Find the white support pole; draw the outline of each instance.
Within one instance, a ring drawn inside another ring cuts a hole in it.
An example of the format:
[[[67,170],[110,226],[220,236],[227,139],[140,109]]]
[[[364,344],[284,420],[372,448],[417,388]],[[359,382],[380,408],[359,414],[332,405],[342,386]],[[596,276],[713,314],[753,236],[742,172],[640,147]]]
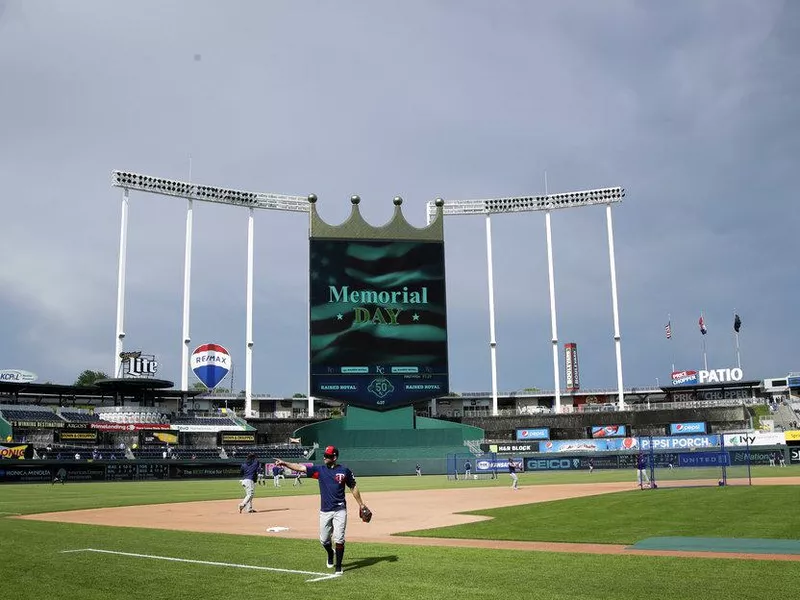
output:
[[[607,227],[610,269],[612,296],[612,304],[617,375],[618,405],[619,409],[623,410],[625,406],[624,401],[623,377],[622,368],[621,341],[619,323],[619,318],[617,288],[614,243],[612,217],[612,207],[610,203],[606,204]]]
[[[183,303],[182,351],[181,362],[181,391],[188,391],[189,346],[191,341],[190,334],[190,313],[191,279],[192,240],[193,230],[193,200],[188,198],[187,203],[185,247]]]
[[[498,416],[498,398],[497,375],[496,350],[495,319],[493,272],[492,245],[491,236],[491,219],[489,214],[486,214],[486,221],[487,259],[488,271],[489,305],[490,329],[490,346],[492,389],[492,416]]]
[[[253,274],[254,252],[254,209],[250,208],[248,212],[247,262],[246,301],[246,338],[245,371],[245,418],[250,418],[252,409],[252,383],[253,349],[254,344],[253,337]]]
[[[123,341],[125,336],[124,329],[124,309],[126,278],[127,231],[128,225],[129,190],[124,187],[121,210],[121,218],[120,239],[118,263],[118,286],[116,332],[115,349],[114,369],[111,377],[119,377],[121,374],[121,354],[123,351]]]
[[[555,404],[554,408],[556,413],[561,413],[561,395],[560,384],[559,353],[557,327],[556,302],[555,297],[554,268],[552,242],[551,219],[551,210],[545,212],[546,237],[548,268],[551,322],[552,346]]]

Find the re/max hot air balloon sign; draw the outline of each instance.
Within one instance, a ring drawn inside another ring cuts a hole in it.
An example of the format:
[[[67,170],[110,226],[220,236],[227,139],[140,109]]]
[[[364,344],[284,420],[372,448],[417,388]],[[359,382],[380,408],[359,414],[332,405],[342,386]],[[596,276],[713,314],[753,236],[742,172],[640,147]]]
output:
[[[193,352],[190,358],[190,366],[196,377],[210,390],[218,386],[231,370],[232,364],[232,360],[228,351],[223,346],[216,344],[210,343],[198,346]]]

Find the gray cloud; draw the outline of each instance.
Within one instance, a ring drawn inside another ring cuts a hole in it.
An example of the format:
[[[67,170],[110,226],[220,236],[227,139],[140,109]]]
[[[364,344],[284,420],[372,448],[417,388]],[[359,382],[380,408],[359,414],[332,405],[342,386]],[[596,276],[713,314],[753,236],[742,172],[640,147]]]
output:
[[[798,215],[792,188],[798,145],[798,7],[787,2],[680,2],[661,5],[626,2],[516,2],[497,7],[478,2],[415,2],[378,8],[368,3],[302,5],[212,2],[137,3],[0,1],[0,112],[2,203],[0,293],[0,366],[33,369],[44,380],[71,381],[81,368],[112,368],[120,194],[108,184],[110,171],[118,168],[185,180],[191,154],[194,180],[224,186],[296,194],[318,193],[322,215],[334,223],[346,218],[351,193],[361,194],[364,216],[377,224],[391,217],[391,197],[402,194],[408,219],[421,226],[427,200],[541,193],[546,169],[551,192],[623,185],[629,196],[614,212],[625,382],[635,385],[667,381],[670,367],[697,368],[701,363],[698,313],[705,310],[709,362],[720,367],[733,365],[732,310],[742,314],[742,355],[747,377],[768,377],[796,369],[794,305]],[[301,215],[260,213],[256,220],[255,390],[277,394],[304,390],[306,385],[307,224]],[[542,214],[493,218],[500,389],[552,385],[549,303]],[[179,382],[185,205],[182,200],[132,194],[125,344],[159,354],[167,376]],[[613,387],[616,381],[604,209],[553,213],[559,339],[578,342],[584,386]],[[238,209],[196,206],[193,269],[192,339],[226,344],[243,367],[246,213]],[[490,389],[484,221],[459,217],[446,221],[451,370],[455,389]],[[662,334],[668,313],[676,336],[668,343]]]

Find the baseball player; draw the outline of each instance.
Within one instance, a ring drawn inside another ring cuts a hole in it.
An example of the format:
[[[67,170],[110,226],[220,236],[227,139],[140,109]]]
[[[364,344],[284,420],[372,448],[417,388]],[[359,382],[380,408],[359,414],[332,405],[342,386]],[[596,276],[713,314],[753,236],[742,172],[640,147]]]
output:
[[[510,476],[512,480],[512,486],[511,486],[513,490],[519,490],[518,483],[518,477],[516,473],[518,466],[514,461],[513,458],[508,458],[508,467]]]
[[[64,467],[60,467],[56,473],[51,485],[53,485],[59,481],[63,486],[66,480],[66,471]]]
[[[339,452],[337,448],[331,445],[326,447],[323,454],[324,464],[308,466],[276,459],[275,464],[299,472],[305,472],[307,476],[318,480],[321,500],[319,519],[319,539],[327,554],[327,568],[335,568],[335,575],[342,575],[342,562],[344,554],[347,517],[345,486],[350,488],[352,494],[362,510],[367,509],[357,486],[354,475],[349,468],[337,463]]]
[[[643,453],[639,452],[636,462],[637,474],[637,484],[639,487],[643,487],[645,483],[649,488],[650,484],[650,480],[649,475],[647,471],[647,459]]]
[[[471,463],[467,460],[464,465],[465,475],[465,479],[469,479],[471,475]]]
[[[255,491],[255,487],[260,466],[259,462],[256,458],[255,454],[251,453],[247,457],[245,462],[241,464],[242,478],[240,482],[245,491],[245,496],[242,502],[238,504],[239,513],[246,509],[248,513],[257,512],[253,509],[252,502]]]

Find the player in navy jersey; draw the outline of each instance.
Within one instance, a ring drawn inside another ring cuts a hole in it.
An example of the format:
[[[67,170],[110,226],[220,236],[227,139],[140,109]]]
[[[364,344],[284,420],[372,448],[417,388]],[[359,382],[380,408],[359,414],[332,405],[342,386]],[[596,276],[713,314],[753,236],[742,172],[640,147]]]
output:
[[[260,468],[260,464],[255,455],[252,453],[247,456],[246,462],[242,463],[240,467],[242,478],[240,482],[245,491],[245,496],[241,503],[238,504],[239,514],[245,510],[249,513],[257,512],[253,508],[252,500],[254,496],[257,477]]]
[[[323,455],[324,464],[308,466],[276,459],[275,464],[297,471],[305,472],[307,476],[318,480],[321,502],[319,517],[319,538],[327,554],[327,568],[335,568],[335,575],[342,575],[342,561],[344,554],[347,513],[345,487],[349,487],[360,508],[364,503],[352,472],[349,468],[337,463],[339,452],[335,446],[326,446]]]

